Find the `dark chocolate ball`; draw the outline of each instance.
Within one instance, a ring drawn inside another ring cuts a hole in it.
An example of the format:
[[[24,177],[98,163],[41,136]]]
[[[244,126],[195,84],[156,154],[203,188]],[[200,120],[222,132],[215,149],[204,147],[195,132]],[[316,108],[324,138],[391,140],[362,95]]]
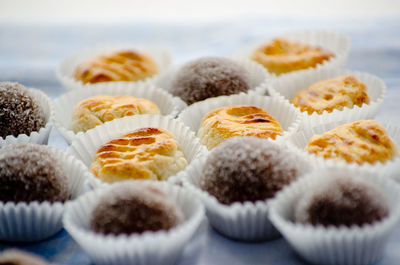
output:
[[[31,143],[15,143],[6,146],[0,149],[0,201],[6,202],[10,201],[15,202],[29,202],[36,201],[40,202],[47,201],[51,202],[60,201],[64,201],[69,198],[68,183],[66,173],[62,164],[48,147]]]
[[[250,88],[248,73],[246,69],[231,59],[220,57],[204,57],[189,62],[182,66],[178,71],[171,85],[171,93],[174,95],[179,97],[188,104],[192,104],[199,101],[212,97],[235,94],[242,92],[247,92]]]
[[[91,229],[98,233],[115,235],[124,234],[142,233],[148,231],[169,230],[183,221],[183,215],[180,209],[176,204],[173,199],[160,189],[154,185],[138,181],[124,181],[124,182],[113,184],[112,189],[101,197],[95,206],[90,219],[90,225]]]
[[[17,136],[20,134],[29,134],[34,131],[39,131],[46,123],[46,118],[43,110],[31,95],[30,96],[29,90],[22,85],[17,83],[5,82],[0,82],[0,137],[4,138],[9,135]]]
[[[320,184],[300,198],[295,209],[295,221],[303,223],[309,223],[314,225],[333,226],[346,226],[370,224],[381,220],[387,216],[389,211],[386,199],[382,192],[372,185],[350,177],[337,177],[326,181],[326,183]]]
[[[204,165],[204,173],[200,181],[201,188],[217,198],[218,201],[224,204],[230,204],[234,202],[238,202],[264,200],[274,197],[275,193],[295,179],[301,172],[299,167],[299,163],[291,152],[285,146],[263,139],[252,137],[235,137],[227,140],[216,147],[209,155]]]

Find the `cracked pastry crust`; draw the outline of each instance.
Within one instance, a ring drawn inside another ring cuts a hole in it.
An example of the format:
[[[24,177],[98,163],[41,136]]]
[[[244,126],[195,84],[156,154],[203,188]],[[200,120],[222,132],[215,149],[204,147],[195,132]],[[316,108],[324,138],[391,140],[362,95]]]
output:
[[[324,157],[325,158],[331,158],[335,160],[344,160],[349,163],[354,162],[358,164],[362,164],[366,162],[371,164],[377,161],[382,162],[393,159],[397,155],[396,146],[387,133],[381,124],[373,120],[362,120],[350,123],[339,126],[334,129],[324,133],[324,134],[312,136],[306,148],[309,153]]]
[[[288,40],[283,38],[278,38],[256,49],[251,56],[251,59],[261,64],[271,73],[278,75],[298,70],[306,69],[311,67],[313,68],[327,60],[336,56],[331,52],[319,47],[315,47]]]
[[[83,100],[76,105],[73,111],[70,127],[75,133],[84,132],[108,121],[111,121],[118,118],[140,114],[159,114],[160,112],[157,106],[151,101],[146,99],[133,97],[126,95],[118,96],[98,95]]]
[[[331,112],[335,109],[341,110],[345,107],[351,108],[355,105],[361,107],[364,103],[369,105],[370,101],[367,91],[366,85],[352,76],[341,76],[336,78],[320,81],[313,84],[309,87],[302,90],[297,93],[291,102],[303,112],[305,111],[309,114],[316,112],[321,115],[324,111]]]
[[[138,179],[165,180],[183,169],[187,166],[187,162],[181,149],[173,135],[169,131],[159,128],[141,128],[110,141],[99,148],[91,165],[91,172],[103,181],[108,183],[129,179]]]
[[[143,80],[158,73],[157,66],[153,59],[144,53],[131,50],[124,50],[98,56],[77,66],[74,73],[74,78],[81,81],[85,84],[89,83],[94,84],[94,83],[116,81],[136,81]]]
[[[232,106],[223,107],[210,111],[203,117],[201,126],[197,134],[200,139],[202,144],[207,146],[208,149],[212,149],[219,144],[229,138],[237,136],[252,136],[260,138],[270,138],[275,139],[277,135],[283,135],[283,131],[279,123],[271,114],[259,107],[247,105],[236,105]]]

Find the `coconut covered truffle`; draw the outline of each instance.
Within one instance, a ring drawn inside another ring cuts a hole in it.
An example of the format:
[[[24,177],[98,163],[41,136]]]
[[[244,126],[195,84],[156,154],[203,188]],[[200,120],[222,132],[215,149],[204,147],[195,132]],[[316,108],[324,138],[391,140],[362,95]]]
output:
[[[250,88],[249,79],[249,75],[246,69],[241,66],[231,59],[219,57],[204,57],[189,62],[182,66],[178,71],[171,85],[171,93],[174,95],[179,97],[188,104],[192,104],[199,101],[212,97],[235,94],[242,92],[247,92]]]
[[[48,264],[45,260],[38,256],[24,251],[14,249],[10,249],[0,253],[0,265],[46,265]]]
[[[200,187],[211,195],[215,196],[218,201],[224,204],[230,204],[236,202],[264,200],[274,197],[275,193],[295,179],[303,172],[300,166],[302,162],[296,160],[294,156],[286,147],[270,141],[253,137],[236,137],[231,138],[217,146],[209,155],[204,165],[203,175],[200,181]]]
[[[5,202],[28,202],[36,201],[40,202],[47,201],[51,202],[64,201],[69,198],[68,183],[66,173],[62,164],[48,147],[31,143],[14,143],[0,149],[0,201]]]
[[[343,225],[349,227],[353,225],[361,226],[365,224],[372,224],[385,218],[389,212],[387,200],[382,192],[373,185],[358,179],[347,177],[335,177],[317,185],[310,190],[311,191],[300,198],[295,209],[295,221],[302,223],[309,223],[313,225],[334,226],[339,226]]]
[[[136,233],[139,234],[148,231],[168,230],[176,226],[183,221],[184,217],[182,212],[173,199],[155,185],[147,182],[137,181],[125,181],[122,183],[114,184],[109,191],[101,196],[95,206],[90,219],[90,227],[93,231],[107,235],[111,234],[115,235],[124,234],[128,235]]]
[[[39,131],[46,123],[46,117],[43,110],[31,95],[30,96],[29,90],[22,85],[17,83],[5,82],[0,82],[0,137],[4,138],[9,135],[17,136],[20,134],[29,134],[34,131]]]

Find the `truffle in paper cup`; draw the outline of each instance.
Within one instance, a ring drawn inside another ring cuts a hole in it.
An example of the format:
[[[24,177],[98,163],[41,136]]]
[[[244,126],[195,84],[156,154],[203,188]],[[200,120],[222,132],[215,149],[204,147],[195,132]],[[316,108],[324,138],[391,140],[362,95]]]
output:
[[[342,110],[336,109],[329,113],[325,110],[321,115],[316,112],[309,114],[306,112],[301,112],[302,118],[302,128],[310,128],[308,127],[333,122],[339,120],[346,122],[349,122],[362,119],[366,119],[374,117],[382,103],[386,94],[386,85],[381,79],[373,75],[366,73],[354,71],[337,69],[320,69],[315,71],[303,73],[295,73],[275,79],[268,84],[268,89],[271,96],[282,96],[290,102],[299,90],[304,89],[317,82],[323,80],[335,78],[341,76],[353,76],[358,80],[362,82],[366,85],[368,95],[370,99],[370,104],[364,104],[360,107],[356,105],[352,108],[344,107]]]
[[[116,138],[140,128],[157,127],[165,129],[173,134],[182,150],[185,157],[189,165],[195,158],[207,152],[206,148],[200,144],[199,139],[195,136],[193,132],[182,123],[176,120],[166,116],[145,114],[143,115],[129,116],[100,125],[95,128],[90,130],[83,134],[78,135],[67,150],[67,153],[71,154],[82,161],[89,169],[99,147]],[[103,182],[92,174],[90,174],[89,182],[92,187],[98,187],[106,182]]]
[[[239,58],[226,58],[232,60],[242,67],[247,70],[247,72],[249,87],[248,93],[257,93],[255,94],[263,95],[268,92],[267,89],[268,83],[271,77],[263,67],[258,64],[247,59]],[[170,92],[173,88],[173,82],[177,74],[181,68],[180,67],[176,67],[170,69],[166,72],[157,77],[154,81],[156,86],[166,90]]]
[[[84,49],[69,56],[63,60],[57,69],[56,73],[57,77],[64,87],[71,90],[79,88],[79,85],[83,85],[82,82],[74,78],[74,72],[78,65],[95,57],[112,52],[123,50],[131,50],[141,52],[151,57],[156,62],[158,74],[157,74],[142,81],[135,81],[138,82],[151,82],[158,75],[166,71],[170,65],[170,56],[167,51],[154,47],[150,47],[147,45],[140,45],[129,43],[121,43],[117,44],[103,44]],[[84,87],[89,87],[93,86],[96,87],[102,83],[89,84],[89,83],[84,85]],[[109,82],[116,84],[117,82]]]
[[[237,201],[230,196],[235,196],[224,193],[231,191],[228,186],[222,191],[226,192],[217,196],[227,196],[227,200],[233,199],[233,203],[227,204],[223,203],[213,195],[202,188],[202,178],[207,170],[206,166],[209,158],[218,149],[224,149],[228,148],[227,144],[236,144],[241,141],[245,140],[244,144],[249,144],[252,139],[256,143],[262,141],[268,141],[271,148],[265,151],[272,155],[270,159],[282,159],[284,154],[277,154],[274,152],[283,148],[289,153],[284,155],[287,160],[279,162],[281,166],[291,163],[290,167],[295,169],[297,172],[294,177],[299,178],[311,169],[311,165],[306,162],[296,151],[292,152],[290,148],[271,140],[263,140],[251,137],[238,137],[227,140],[225,143],[211,151],[208,156],[204,156],[199,158],[175,177],[180,180],[187,189],[191,190],[199,197],[206,207],[206,213],[211,225],[220,233],[232,239],[246,241],[258,241],[276,238],[280,235],[268,218],[269,206],[270,199],[249,201],[243,197],[243,202]],[[252,156],[258,152],[250,153],[247,158],[230,153],[231,149],[227,154],[233,156],[232,160],[220,158],[215,162],[221,164],[221,171],[226,173],[229,166],[226,161],[238,160],[232,167],[230,173],[236,172],[235,167],[243,166],[243,159],[252,159],[251,167],[257,167],[257,163]],[[267,169],[254,169],[258,172],[264,172],[263,170],[274,172],[283,176],[281,181],[287,181],[287,176],[292,175],[291,170],[289,175],[281,171],[285,170],[272,166]],[[255,180],[250,180],[253,176],[249,176],[247,185],[257,185]],[[221,176],[221,183],[225,183],[230,176]],[[256,186],[254,191],[259,193],[258,186]],[[270,188],[279,184],[273,183]],[[243,190],[249,191],[250,186]],[[274,197],[280,191],[275,191]],[[270,178],[269,174],[264,177]],[[272,160],[270,163],[276,165]],[[241,191],[244,188],[238,187]],[[262,160],[261,155],[258,160]],[[243,177],[242,172],[239,176]]]
[[[34,98],[37,103],[42,109],[44,113],[45,117],[45,122],[46,122],[45,126],[38,131],[32,131],[29,135],[25,134],[20,134],[17,136],[9,135],[4,138],[0,137],[0,148],[6,145],[16,142],[28,142],[40,144],[47,144],[48,140],[54,121],[54,107],[49,97],[45,93],[40,90],[32,88],[28,88],[29,94]]]
[[[270,218],[272,222],[294,249],[304,258],[313,264],[358,265],[371,264],[375,262],[382,256],[383,250],[390,234],[397,224],[400,216],[400,208],[398,202],[400,198],[400,191],[398,186],[391,180],[373,173],[357,169],[331,168],[327,168],[313,172],[284,189],[270,204]],[[387,199],[389,210],[388,216],[379,221],[361,226],[328,226],[305,224],[294,222],[294,210],[300,197],[313,191],[309,189],[335,176],[354,178],[378,188]]]
[[[255,42],[243,48],[237,52],[234,57],[241,58],[245,58],[249,59],[253,53],[255,51],[260,47],[268,43],[274,39],[280,37],[303,44],[320,47],[334,53],[335,57],[326,60],[319,64],[314,68],[309,68],[290,72],[279,75],[279,77],[292,74],[293,73],[305,73],[314,71],[320,69],[325,68],[338,69],[343,68],[346,62],[350,46],[350,40],[345,36],[337,33],[324,31],[294,31],[275,36],[268,39],[255,41]],[[271,73],[269,74],[273,75],[275,74]]]
[[[82,85],[76,85],[78,87],[58,98],[54,101],[55,111],[55,125],[57,128],[67,141],[70,144],[77,135],[70,128],[71,119],[73,110],[79,102],[87,98],[98,95],[108,95],[112,96],[125,95],[133,96],[134,97],[147,99],[155,103],[159,109],[161,114],[170,116],[174,118],[186,105],[183,101],[176,97],[174,97],[165,91],[158,89],[149,83],[127,83],[119,82],[116,84],[112,84],[108,83],[102,83],[95,87],[85,87]],[[82,135],[82,132],[77,133]]]
[[[121,235],[105,235],[92,231],[89,226],[89,219],[97,202],[102,195],[109,193],[111,189],[117,185],[124,185],[124,183],[118,183],[103,187],[87,193],[79,198],[75,202],[68,203],[65,215],[63,221],[65,228],[74,239],[89,255],[96,264],[174,264],[180,256],[183,249],[193,235],[203,219],[204,213],[203,205],[188,191],[182,188],[166,182],[152,182],[151,185],[154,185],[162,190],[171,197],[182,211],[184,217],[184,221],[176,226],[167,231],[145,232],[141,234]],[[128,183],[134,181],[125,181]]]
[[[62,218],[64,211],[65,203],[61,202],[39,202],[35,201],[30,203],[22,202],[0,202],[0,240],[4,241],[21,242],[30,242],[42,240],[55,234],[62,229]],[[88,172],[82,162],[60,150],[53,147],[46,147],[57,157],[63,166],[68,178],[68,189],[70,194],[70,198],[74,199],[84,192],[84,182],[87,178]]]

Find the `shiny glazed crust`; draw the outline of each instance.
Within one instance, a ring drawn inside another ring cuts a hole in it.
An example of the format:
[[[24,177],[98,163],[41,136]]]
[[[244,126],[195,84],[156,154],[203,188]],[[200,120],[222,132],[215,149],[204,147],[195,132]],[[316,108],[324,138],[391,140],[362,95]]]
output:
[[[326,158],[331,158],[337,160],[344,160],[348,162],[354,162],[358,164],[361,164],[366,162],[371,164],[377,161],[384,162],[393,158],[397,153],[395,144],[391,139],[381,124],[373,120],[361,120],[355,122],[342,125],[321,135],[316,135],[312,136],[306,148],[308,152]]]
[[[159,114],[160,112],[157,106],[150,100],[124,95],[120,96],[97,95],[83,100],[76,105],[73,111],[71,120],[70,129],[77,133],[81,131],[84,132],[108,121],[115,120],[113,119],[140,114]]]
[[[367,89],[364,83],[361,82],[352,76],[341,76],[336,78],[320,81],[298,92],[292,100],[291,103],[298,107],[302,112],[306,111],[310,114],[316,112],[321,115],[324,110],[331,112],[335,109],[341,110],[345,107],[351,108],[355,105],[361,107],[364,103],[369,104],[370,100],[367,93]]]
[[[332,52],[324,49],[287,40],[283,38],[278,38],[256,49],[251,56],[251,59],[261,64],[271,73],[278,75],[298,70],[306,69],[311,67],[315,68],[319,64],[335,56]]]
[[[96,176],[105,182],[112,182],[129,179],[141,179],[164,180],[175,174],[186,167],[187,162],[182,151],[173,135],[169,131],[159,128],[142,128],[126,134],[103,145],[98,150],[91,165],[91,172]]]
[[[74,78],[83,82],[84,84],[89,83],[93,84],[99,82],[122,81],[136,81],[143,80],[156,74],[157,74],[157,66],[153,59],[144,53],[130,50],[124,50],[98,56],[88,61],[82,63],[75,68]]]
[[[198,136],[201,140],[202,144],[206,145],[208,149],[212,149],[219,144],[229,138],[237,136],[254,136],[260,138],[270,138],[275,139],[277,135],[283,135],[283,131],[280,125],[276,119],[266,111],[261,108],[255,106],[241,105],[222,107],[209,112],[203,117],[201,126],[198,132]]]

